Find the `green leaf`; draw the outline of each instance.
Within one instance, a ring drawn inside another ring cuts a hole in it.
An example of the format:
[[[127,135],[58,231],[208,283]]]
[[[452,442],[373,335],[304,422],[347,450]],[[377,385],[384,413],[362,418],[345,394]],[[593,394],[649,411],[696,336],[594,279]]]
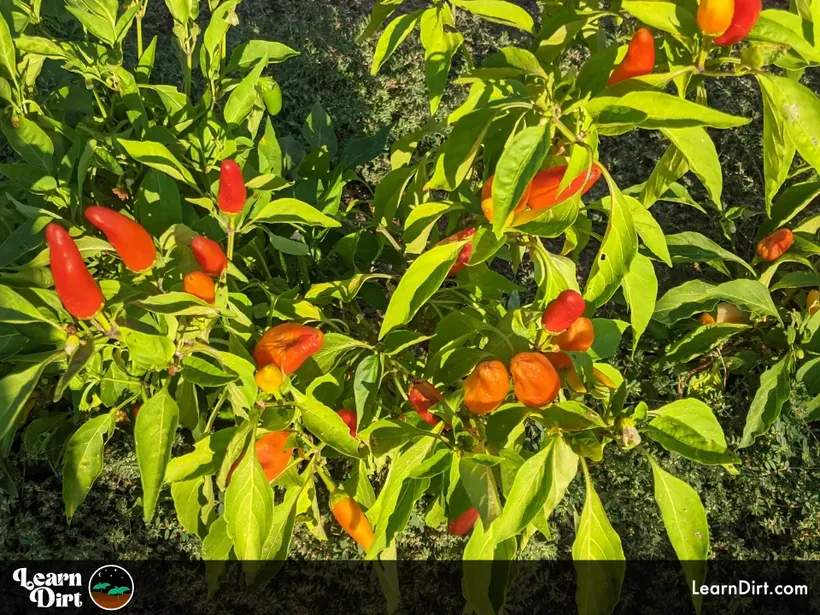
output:
[[[514,136],[502,153],[496,168],[496,172],[492,187],[493,213],[493,230],[499,238],[503,233],[508,216],[516,208],[528,186],[540,169],[551,144],[551,131],[546,123],[524,129]]]
[[[659,507],[667,534],[687,577],[687,585],[693,587],[702,585],[706,577],[706,561],[709,549],[709,529],[706,512],[698,494],[690,485],[662,469],[651,455],[648,455],[654,478],[654,497]],[[693,593],[692,598],[697,614],[700,612],[703,595]]]
[[[336,228],[342,226],[339,222],[321,212],[307,203],[294,198],[284,198],[273,201],[254,213],[252,222],[273,224],[278,223],[303,224],[307,226],[318,226],[328,228]]]
[[[769,291],[764,284],[757,280],[739,279],[716,285],[698,279],[686,282],[668,291],[657,303],[653,318],[662,324],[671,325],[680,320],[689,318],[698,313],[713,310],[721,300],[732,303],[742,310],[760,316],[771,316],[781,320]]]
[[[16,54],[14,44],[8,24],[5,19],[4,15],[0,14],[0,68],[2,68],[0,75],[4,75],[11,79],[12,83],[17,83],[17,67]]]
[[[418,171],[418,167],[402,167],[389,172],[378,184],[374,197],[374,213],[373,220],[378,224],[390,226],[410,181]]]
[[[432,339],[432,335],[426,335],[414,331],[397,329],[390,332],[385,338],[383,342],[383,351],[386,356],[390,356],[395,355],[411,347]]]
[[[729,261],[742,265],[746,270],[756,276],[755,271],[746,261],[722,247],[710,239],[699,233],[691,231],[687,231],[678,234],[668,235],[666,241],[674,264],[692,262],[707,263],[718,268],[721,272],[726,270],[722,265],[723,261]]]
[[[390,22],[383,32],[378,41],[374,55],[371,70],[371,75],[376,75],[380,69],[395,51],[410,34],[420,20],[423,11],[419,10],[412,13],[401,15]]]
[[[173,341],[164,335],[149,333],[139,330],[121,326],[120,331],[123,340],[129,351],[132,360],[139,365],[148,369],[161,370],[168,366],[172,359],[176,348]]]
[[[63,457],[62,480],[62,491],[67,520],[70,522],[76,511],[83,502],[93,483],[102,471],[104,446],[106,438],[112,433],[116,423],[116,415],[113,411],[95,417],[83,423],[68,441]]]
[[[233,474],[225,496],[225,516],[227,524],[227,534],[232,539],[237,557],[241,560],[257,561],[262,559],[263,546],[270,530],[274,508],[274,493],[258,460],[256,454],[245,454]]]
[[[663,134],[673,143],[685,158],[691,171],[697,176],[706,188],[712,201],[720,207],[723,182],[721,166],[714,143],[703,126],[688,128],[668,128],[662,130]]]
[[[22,324],[39,322],[48,323],[58,329],[59,323],[48,320],[31,302],[8,286],[0,285],[0,322],[16,324]]]
[[[359,458],[358,442],[350,436],[348,427],[336,412],[309,395],[303,395],[292,387],[292,393],[297,404],[302,411],[302,421],[304,426],[321,441],[345,455],[355,458]]]
[[[808,61],[814,63],[820,63],[820,52],[811,45],[803,36],[803,24],[798,15],[788,13],[782,10],[768,10],[763,11],[747,37],[748,41],[762,41],[785,46],[792,49]]]
[[[116,28],[118,5],[117,0],[66,0],[66,9],[76,17],[88,31],[112,47],[116,42]]]
[[[693,461],[707,465],[718,465],[738,463],[737,455],[728,450],[723,432],[711,409],[704,403],[695,399],[681,399],[666,405],[652,413],[654,417],[647,425],[646,432],[650,437],[671,452],[675,452]]]
[[[3,113],[0,117],[0,126],[10,145],[21,157],[28,164],[50,173],[53,171],[53,164],[54,144],[47,134],[34,122],[22,115],[17,116],[18,124],[15,128],[7,114]],[[0,42],[2,39],[2,26],[0,26]]]
[[[623,279],[627,274],[638,248],[636,232],[629,203],[611,178],[607,174],[607,180],[611,194],[608,225],[584,291],[584,298],[592,310],[607,302],[620,286]]]
[[[796,149],[788,133],[784,117],[777,108],[771,82],[760,78],[758,82],[762,93],[763,113],[763,146],[762,150],[764,173],[764,179],[767,213],[775,196],[788,177],[789,172],[794,158]]]
[[[698,29],[695,15],[688,10],[678,2],[654,1],[644,1],[623,0],[622,9],[629,13],[639,21],[652,27],[669,33],[679,40],[690,39]]]
[[[555,403],[542,410],[540,414],[544,425],[550,428],[556,428],[565,431],[581,431],[596,428],[604,428],[605,424],[599,415],[593,410],[581,402],[568,400]]]
[[[451,0],[452,4],[487,20],[493,22],[516,28],[532,34],[534,30],[534,21],[528,12],[520,6],[503,0]]]
[[[97,350],[92,338],[91,340],[87,340],[74,351],[70,358],[67,370],[61,375],[54,392],[53,401],[56,403],[61,399],[66,387],[70,384],[71,380],[82,371],[94,355]]]
[[[495,478],[491,467],[477,461],[468,455],[463,455],[459,462],[459,472],[461,481],[473,506],[478,509],[481,519],[485,526],[489,526],[493,521],[501,515],[502,509]]]
[[[579,458],[563,438],[559,438],[554,444],[546,461],[549,480],[549,488],[543,510],[544,518],[548,519],[556,507],[564,497],[570,484],[574,479],[577,473]]]
[[[628,203],[633,220],[635,229],[639,237],[646,247],[668,266],[672,267],[672,261],[665,238],[663,230],[648,209],[644,208],[640,201],[628,195],[624,195],[624,200]]]
[[[135,305],[149,312],[159,314],[163,314],[181,316],[214,316],[219,313],[214,307],[188,293],[177,291],[173,291],[153,296],[134,302]]]
[[[300,55],[299,52],[280,42],[264,40],[251,40],[246,41],[235,47],[230,57],[229,66],[230,70],[241,69],[247,69],[267,57],[268,63],[280,63],[292,58]]]
[[[417,312],[433,295],[445,280],[459,253],[469,240],[443,244],[433,248],[414,261],[402,277],[398,286],[392,296],[384,317],[378,339],[382,339],[393,329],[410,322]]]
[[[190,186],[196,187],[196,183],[190,173],[162,143],[151,141],[137,141],[121,139],[117,139],[117,143],[122,147],[129,156],[139,162],[164,173],[175,179],[185,182]]]
[[[583,509],[572,548],[572,556],[575,563],[577,578],[576,601],[580,615],[609,615],[618,603],[625,572],[625,557],[619,536],[612,527],[591,481],[585,463],[583,463],[586,485],[586,495]]]
[[[354,376],[353,387],[359,426],[368,426],[375,414],[376,399],[379,391],[382,375],[380,354],[373,354],[368,356],[361,360],[357,367]]]
[[[792,361],[789,354],[761,375],[760,380],[760,385],[749,408],[743,433],[739,448],[744,448],[753,444],[756,438],[765,433],[778,418],[785,403],[789,401],[791,385],[791,369]]]
[[[135,422],[134,436],[137,460],[143,492],[143,516],[146,523],[150,522],[154,514],[176,434],[179,416],[179,407],[165,388],[156,394],[142,406]]]
[[[160,236],[172,226],[183,222],[182,204],[178,186],[172,178],[151,168],[146,174],[139,187],[136,197],[136,218],[152,235]]]
[[[166,467],[165,480],[170,483],[192,480],[204,476],[216,473],[219,469],[226,450],[234,435],[234,428],[226,428],[217,431],[196,442],[192,452],[171,459]]]
[[[382,419],[368,426],[366,430],[358,434],[360,438],[367,440],[373,455],[379,457],[403,445],[420,436],[426,435],[425,432],[403,421],[396,419]]]
[[[303,127],[302,134],[313,150],[317,150],[323,147],[327,148],[328,153],[331,159],[335,157],[337,150],[337,140],[333,129],[331,120],[329,116],[318,101],[313,106],[309,115]]]
[[[422,15],[420,25],[421,42],[425,50],[425,73],[426,81],[430,94],[430,115],[434,116],[438,108],[447,83],[453,57],[464,42],[463,36],[459,33],[453,31],[455,25],[452,13],[448,5],[444,4],[427,10]]]
[[[376,159],[384,152],[390,132],[389,127],[385,127],[380,130],[371,136],[360,138],[355,138],[348,141],[342,153],[342,161],[349,169],[354,169]]]
[[[185,531],[196,536],[201,536],[204,525],[201,518],[202,507],[205,503],[202,494],[204,478],[199,478],[194,480],[178,482],[171,485],[171,492],[178,521]]]
[[[181,373],[186,380],[205,388],[221,388],[237,380],[239,375],[224,370],[210,362],[200,357],[193,355],[189,355],[183,359],[182,364],[183,368]]]
[[[367,25],[363,31],[356,38],[356,42],[361,43],[375,33],[378,29],[396,10],[405,0],[376,0],[375,4],[370,15]]]
[[[672,363],[685,363],[709,353],[718,346],[724,343],[737,334],[750,328],[748,324],[714,323],[699,327],[669,347],[666,352],[665,359]]]
[[[17,427],[17,421],[25,405],[38,383],[43,371],[48,365],[64,356],[64,352],[59,351],[34,362],[20,370],[10,373],[0,380],[0,439],[4,438]]]
[[[785,189],[772,205],[769,220],[765,220],[758,229],[757,237],[761,238],[770,234],[793,219],[810,205],[814,204],[820,193],[820,181],[808,181],[794,184]]]
[[[652,317],[657,299],[658,287],[658,282],[652,262],[649,258],[640,254],[636,254],[623,281],[622,287],[625,299],[629,307],[632,330],[632,352],[634,353],[637,348],[640,338],[645,331]]]
[[[244,122],[248,116],[257,98],[256,85],[260,77],[263,70],[268,65],[268,56],[266,55],[260,59],[256,65],[231,92],[223,111],[224,118],[229,127],[234,127],[238,126]]]

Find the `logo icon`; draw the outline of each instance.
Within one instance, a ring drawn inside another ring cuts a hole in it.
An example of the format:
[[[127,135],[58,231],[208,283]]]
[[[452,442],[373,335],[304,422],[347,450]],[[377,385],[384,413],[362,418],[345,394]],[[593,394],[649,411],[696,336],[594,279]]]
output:
[[[88,588],[91,599],[97,606],[104,610],[113,611],[123,608],[131,601],[134,591],[134,584],[130,573],[120,566],[116,565],[105,565],[96,570],[90,578]]]

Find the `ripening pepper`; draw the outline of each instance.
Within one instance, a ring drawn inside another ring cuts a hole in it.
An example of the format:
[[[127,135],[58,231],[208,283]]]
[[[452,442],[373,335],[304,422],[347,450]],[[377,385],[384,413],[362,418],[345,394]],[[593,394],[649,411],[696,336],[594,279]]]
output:
[[[789,250],[793,244],[794,238],[792,231],[786,228],[782,228],[762,239],[757,245],[756,250],[761,259],[768,262],[773,261],[779,258]]]
[[[807,301],[806,305],[810,315],[811,316],[815,315],[820,309],[820,292],[816,289],[812,289],[807,296]]]
[[[278,477],[288,465],[292,458],[293,448],[287,447],[286,445],[291,432],[287,431],[280,431],[276,432],[269,432],[257,439],[255,446],[255,454],[269,482]],[[230,482],[232,474],[244,456],[244,452],[232,465],[227,476],[226,484]]]
[[[226,255],[222,249],[220,244],[204,236],[198,236],[192,241],[191,246],[195,259],[205,273],[218,278],[228,266],[228,260]]]
[[[185,276],[183,280],[183,285],[184,291],[212,305],[215,303],[215,285],[213,279],[202,271],[193,271]]]
[[[339,524],[345,531],[349,535],[367,552],[371,548],[374,538],[372,526],[356,501],[343,493],[339,492],[331,498],[331,509],[335,518]]]
[[[45,235],[50,251],[50,265],[55,283],[57,294],[68,312],[76,318],[81,319],[90,319],[98,313],[104,304],[104,298],[99,286],[86,267],[80,252],[67,230],[63,227],[56,223],[49,223],[45,230]]]
[[[492,188],[495,176],[493,175],[486,181],[482,187],[481,196],[481,207],[486,219],[492,223],[494,219],[494,205],[492,197]],[[526,188],[522,197],[515,209],[509,215],[507,222],[508,227],[515,213],[519,213],[525,209],[531,194],[532,182]]]
[[[573,363],[571,359],[568,355],[563,352],[550,352],[545,354],[545,356],[556,369],[563,369],[573,367]]]
[[[622,81],[650,74],[653,72],[655,63],[655,52],[654,37],[648,29],[640,28],[635,33],[630,41],[627,53],[623,60],[615,69],[609,79],[608,85],[612,86]]]
[[[432,384],[423,380],[417,380],[412,384],[408,394],[409,403],[422,419],[432,427],[437,425],[441,419],[430,412],[429,409],[444,398],[437,388]]]
[[[716,322],[715,318],[709,313],[704,313],[700,316],[699,320],[702,324],[706,325],[711,324],[715,324]]]
[[[726,323],[735,324],[744,322],[746,319],[745,313],[731,303],[719,303],[716,308],[716,315],[715,322],[720,323]]]
[[[92,224],[103,232],[128,269],[134,272],[141,272],[147,270],[153,265],[156,258],[156,251],[153,239],[144,227],[135,221],[109,208],[97,206],[90,206],[85,211],[85,216]]]
[[[460,252],[455,263],[448,272],[448,275],[454,275],[466,267],[471,257],[473,248],[472,242],[465,245]],[[435,246],[458,242],[473,236],[476,232],[476,228],[466,228],[436,243]]]
[[[474,506],[463,513],[454,520],[448,521],[448,531],[451,535],[460,536],[464,536],[472,529],[479,517],[479,512]]]
[[[718,37],[725,33],[732,22],[735,4],[735,0],[701,0],[697,12],[697,22],[700,29],[703,34],[710,37]]]
[[[241,170],[237,163],[231,160],[224,160],[221,164],[219,183],[218,204],[220,210],[225,213],[230,214],[235,214],[241,212],[247,200],[247,194]]]
[[[601,176],[601,168],[596,164],[592,167],[588,180],[586,170],[579,174],[559,195],[558,191],[565,173],[568,167],[564,165],[553,167],[540,172],[536,175],[531,184],[531,190],[528,207],[533,210],[542,210],[550,208],[574,196],[580,192],[581,197],[591,189]]]
[[[496,359],[479,363],[464,382],[464,389],[465,393],[464,404],[470,412],[481,415],[489,413],[498,408],[507,396],[510,384],[510,376],[504,364]]]
[[[285,376],[279,367],[275,364],[271,363],[257,370],[255,377],[255,381],[258,387],[263,391],[267,393],[273,393],[278,391],[284,381]]]
[[[578,318],[582,316],[586,308],[585,302],[583,298],[578,292],[569,289],[560,293],[557,298],[550,303],[544,313],[542,319],[542,323],[545,329],[553,333],[559,333],[569,328]]]
[[[594,328],[591,320],[584,317],[580,317],[565,331],[561,334],[552,340],[563,351],[575,351],[584,352],[590,348],[594,341]]]
[[[308,358],[321,349],[324,341],[324,334],[318,329],[296,323],[283,323],[267,330],[254,348],[253,355],[258,370],[271,363],[275,364],[287,375],[294,373]]]
[[[349,429],[349,433],[352,438],[356,438],[357,432],[357,416],[354,410],[346,409],[342,409],[335,412],[341,418]]]
[[[557,372],[550,361],[542,354],[538,352],[522,352],[513,357],[510,366],[510,371],[512,375],[515,395],[518,401],[528,406],[539,408],[552,403],[558,395],[560,388],[560,379]]]
[[[758,20],[762,10],[762,0],[734,0],[734,7],[732,20],[728,28],[722,35],[715,39],[716,44],[724,46],[730,46],[745,39],[752,29]]]

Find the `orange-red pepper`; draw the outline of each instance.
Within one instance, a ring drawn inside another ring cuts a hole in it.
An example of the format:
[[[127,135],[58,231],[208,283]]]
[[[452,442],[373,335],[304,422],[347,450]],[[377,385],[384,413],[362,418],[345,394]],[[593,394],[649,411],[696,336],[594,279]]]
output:
[[[582,316],[586,308],[585,302],[583,298],[578,292],[569,289],[560,293],[557,298],[549,304],[542,317],[542,323],[545,329],[553,333],[560,333],[570,327],[578,318]]]
[[[220,244],[204,236],[198,236],[192,241],[191,246],[195,259],[206,274],[217,277],[228,267],[228,259],[221,247]]]
[[[289,375],[293,373],[311,356],[323,347],[324,335],[319,329],[295,323],[284,323],[268,329],[257,343],[252,354],[259,369],[271,363],[276,364],[284,373]]]
[[[437,388],[432,384],[423,380],[417,380],[411,386],[408,392],[408,401],[413,408],[426,423],[433,427],[439,423],[441,419],[430,412],[429,409],[444,398]]]
[[[49,223],[45,230],[45,235],[50,251],[50,267],[54,278],[57,294],[68,312],[78,319],[89,319],[95,316],[103,306],[104,298],[99,286],[86,267],[81,254],[76,245],[65,228],[56,223]]]
[[[183,287],[185,292],[197,297],[210,304],[213,305],[215,301],[215,285],[213,279],[202,271],[193,271],[185,276],[183,280]]]
[[[464,404],[470,412],[481,415],[489,413],[499,407],[509,393],[510,379],[509,372],[503,363],[497,360],[491,360],[479,363],[464,382],[465,397]]]
[[[349,433],[352,438],[356,438],[357,434],[357,416],[356,412],[350,409],[339,409],[336,413],[344,422],[349,429]]]
[[[479,517],[479,512],[474,506],[460,515],[455,519],[448,522],[448,531],[451,535],[460,536],[464,536],[472,529]]]
[[[713,41],[717,44],[724,46],[730,46],[744,40],[753,28],[758,20],[762,10],[762,0],[734,0],[734,7],[733,16],[730,24],[726,31],[720,36]]]
[[[623,60],[615,69],[609,79],[608,85],[612,86],[624,80],[651,74],[655,65],[655,54],[654,37],[648,29],[640,28],[633,36],[629,44],[627,53]]]
[[[369,551],[374,541],[374,533],[371,525],[358,503],[352,498],[342,493],[338,493],[331,497],[331,509],[334,516],[339,524],[349,536],[355,540],[365,551]]]
[[[289,464],[292,458],[293,448],[287,447],[287,441],[291,433],[290,431],[278,431],[268,433],[258,438],[255,444],[255,454],[269,482],[279,476]],[[229,471],[226,483],[230,482],[232,474],[244,456],[244,452],[232,465]]]
[[[594,341],[594,328],[591,320],[582,316],[576,320],[565,332],[554,338],[554,342],[562,351],[575,351],[584,352],[590,348]]]
[[[92,224],[103,232],[128,269],[135,272],[142,272],[153,266],[156,258],[156,251],[153,239],[144,227],[135,221],[109,208],[98,206],[90,206],[85,211],[85,216]]]
[[[231,160],[224,160],[221,164],[219,184],[218,203],[219,208],[223,213],[234,214],[241,212],[247,200],[247,193],[241,170],[237,163]]]
[[[582,196],[590,190],[601,176],[602,172],[599,166],[594,164],[587,179],[586,170],[580,174],[559,194],[560,185],[568,165],[561,165],[539,172],[533,180],[528,205],[531,210],[542,210],[550,208],[574,196],[580,192]]]
[[[556,370],[548,358],[539,352],[522,352],[513,357],[510,366],[510,371],[512,375],[515,395],[518,401],[528,406],[539,408],[552,403],[558,395],[560,388],[560,379]]]
[[[465,245],[460,252],[455,263],[448,272],[448,275],[454,275],[466,267],[471,257],[473,248],[472,242]],[[476,232],[476,228],[466,228],[436,243],[435,246],[458,242],[473,236]]]
[[[790,249],[794,241],[794,237],[792,231],[786,228],[782,228],[762,239],[757,245],[756,250],[761,259],[768,262],[778,259]]]
[[[482,187],[481,196],[481,207],[486,219],[492,223],[494,219],[494,203],[492,197],[492,188],[495,176],[493,175],[486,181]],[[510,224],[515,213],[519,213],[525,209],[531,193],[532,183],[528,184],[522,197],[518,204],[508,218],[507,225]]]

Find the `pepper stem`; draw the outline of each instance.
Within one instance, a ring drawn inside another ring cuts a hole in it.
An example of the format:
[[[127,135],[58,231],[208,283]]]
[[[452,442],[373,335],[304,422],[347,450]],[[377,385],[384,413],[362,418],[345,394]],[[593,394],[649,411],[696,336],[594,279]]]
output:
[[[316,467],[316,472],[325,484],[327,488],[331,495],[331,497],[338,492],[338,488],[334,483],[324,466],[318,465]]]
[[[93,321],[97,323],[101,328],[104,334],[108,335],[112,333],[114,327],[101,309],[93,318]]]

